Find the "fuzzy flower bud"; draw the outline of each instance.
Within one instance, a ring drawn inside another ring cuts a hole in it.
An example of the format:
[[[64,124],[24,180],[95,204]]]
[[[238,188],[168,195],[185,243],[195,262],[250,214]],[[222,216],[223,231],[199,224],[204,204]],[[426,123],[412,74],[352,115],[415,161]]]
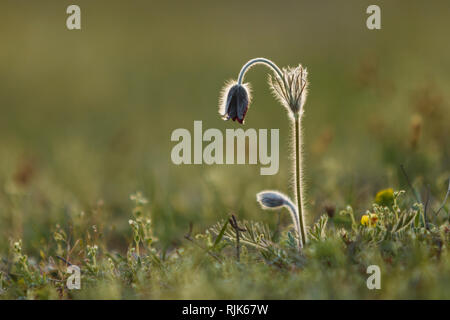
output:
[[[299,237],[301,237],[301,233],[300,229],[299,218],[298,210],[289,198],[285,195],[276,191],[263,191],[257,194],[257,201],[259,202],[263,209],[267,209],[272,210],[280,209],[285,206],[289,212],[296,231]],[[299,250],[302,245],[300,241],[298,241]]]
[[[278,209],[285,205],[288,201],[285,196],[277,192],[269,191],[265,191],[267,192],[261,192],[257,194],[257,200],[261,205],[263,208],[268,209]]]

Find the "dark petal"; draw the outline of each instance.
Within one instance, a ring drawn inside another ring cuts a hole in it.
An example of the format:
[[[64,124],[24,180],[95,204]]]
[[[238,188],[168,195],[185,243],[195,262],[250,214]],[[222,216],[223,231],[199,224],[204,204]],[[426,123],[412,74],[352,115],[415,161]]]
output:
[[[248,108],[249,101],[248,100],[248,96],[247,92],[244,87],[241,86],[238,91],[237,96],[237,114],[239,122],[242,123],[247,112]]]
[[[238,85],[233,85],[229,90],[227,97],[227,99],[225,107],[224,115],[225,115],[229,114],[230,110],[230,107],[232,103],[232,101],[234,97],[235,96],[238,89]]]
[[[234,120],[236,119],[237,115],[236,101],[236,97],[233,97],[233,98],[230,103],[228,110],[228,118],[230,118]]]

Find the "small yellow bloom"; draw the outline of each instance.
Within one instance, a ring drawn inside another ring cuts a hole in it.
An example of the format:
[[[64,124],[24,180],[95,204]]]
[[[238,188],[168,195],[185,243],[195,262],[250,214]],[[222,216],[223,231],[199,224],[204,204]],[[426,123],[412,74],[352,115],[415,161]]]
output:
[[[378,205],[385,206],[391,207],[394,203],[394,192],[392,188],[388,188],[380,191],[376,194],[375,201]]]
[[[365,214],[367,215],[363,215],[361,219],[361,224],[365,226],[369,226],[371,227],[375,226],[378,220],[378,218],[377,214]]]

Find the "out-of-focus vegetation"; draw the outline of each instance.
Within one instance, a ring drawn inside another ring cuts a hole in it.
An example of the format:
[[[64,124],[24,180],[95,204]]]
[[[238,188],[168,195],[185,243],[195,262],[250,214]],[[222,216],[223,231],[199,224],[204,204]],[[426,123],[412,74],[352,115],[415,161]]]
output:
[[[129,225],[132,232],[127,251],[122,253],[108,247],[100,240],[88,232],[81,233],[78,239],[58,225],[49,242],[50,250],[41,250],[39,259],[27,256],[21,240],[11,243],[7,262],[1,267],[8,272],[2,272],[3,296],[7,298],[55,299],[59,298],[126,299],[188,299],[260,299],[415,298],[448,298],[448,287],[450,283],[450,257],[448,247],[450,240],[450,228],[447,221],[427,218],[427,209],[417,203],[407,209],[401,192],[395,192],[392,206],[373,205],[367,215],[371,217],[371,223],[358,222],[353,209],[349,206],[338,214],[348,220],[324,213],[309,230],[309,242],[299,255],[296,238],[289,229],[278,226],[273,230],[263,222],[245,221],[220,221],[204,232],[196,233],[191,225],[184,238],[187,243],[162,250],[154,234],[146,199],[139,193],[130,196],[135,205]],[[66,269],[72,262],[82,269],[81,290],[68,289],[66,282],[70,275]],[[380,267],[381,288],[372,290],[368,289],[369,265]]]
[[[365,25],[367,1],[309,1],[213,2],[81,1],[82,31],[67,31],[65,24],[67,3],[2,1],[0,12],[0,298],[449,298],[449,220],[448,203],[437,213],[447,191],[450,172],[450,43],[446,40],[449,27],[449,2],[403,1],[378,1],[382,9],[382,31],[368,31]],[[308,224],[312,226],[329,216],[324,232],[313,238],[302,256],[292,251],[289,219],[286,214],[263,211],[256,203],[255,194],[263,189],[275,189],[292,194],[289,152],[290,140],[287,118],[268,90],[266,70],[256,68],[246,77],[253,85],[254,98],[246,119],[245,128],[280,128],[280,172],[273,176],[259,176],[259,166],[175,166],[170,162],[171,132],[178,127],[192,129],[194,120],[203,120],[203,128],[236,128],[239,124],[222,121],[217,113],[217,98],[225,79],[236,77],[242,64],[255,56],[269,57],[282,66],[300,63],[308,67],[311,82],[304,123]],[[232,227],[216,241],[231,212],[248,229],[241,237],[250,237],[250,229],[267,249],[242,241],[240,262],[236,262]],[[82,267],[82,291],[65,290],[66,260]],[[382,289],[371,291],[365,286],[367,265],[378,264],[382,271]],[[379,218],[376,226],[362,225],[360,218],[368,210]],[[389,189],[406,189],[395,212]],[[392,229],[409,214],[414,216],[404,230]]]

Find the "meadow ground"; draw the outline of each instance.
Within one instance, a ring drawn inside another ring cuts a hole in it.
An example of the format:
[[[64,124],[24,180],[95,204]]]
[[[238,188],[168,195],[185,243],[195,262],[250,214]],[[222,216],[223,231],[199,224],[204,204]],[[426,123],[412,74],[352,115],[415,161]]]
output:
[[[288,1],[282,4],[261,1],[256,4],[237,2],[151,4],[143,2],[79,1],[83,17],[83,30],[71,32],[65,28],[65,4],[43,1],[31,4],[4,1],[0,6],[0,233],[0,299],[106,299],[252,298],[257,299],[379,299],[450,298],[449,203],[439,210],[448,189],[450,172],[450,57],[448,2],[402,1],[381,1],[383,30],[369,31],[365,26],[367,1],[349,1],[345,3]],[[290,130],[286,115],[268,89],[266,68],[256,68],[245,78],[252,83],[254,97],[243,128],[280,128],[280,169],[277,175],[261,176],[257,165],[174,165],[170,159],[172,131],[178,128],[192,129],[194,120],[202,120],[205,128],[238,128],[239,123],[222,121],[217,112],[218,96],[225,80],[236,77],[243,62],[260,55],[272,59],[282,66],[301,63],[309,69],[310,87],[304,122],[307,222],[310,227],[310,242],[299,256],[288,213],[263,211],[256,201],[256,193],[271,188],[293,196],[291,164]],[[81,290],[67,290],[67,262],[81,267]],[[369,290],[366,285],[368,265],[381,267],[381,290]],[[240,261],[237,261],[235,231],[227,221],[232,213],[246,231],[241,233]],[[361,225],[360,220],[367,211],[378,214],[376,225]],[[384,192],[384,197],[376,197],[378,192],[389,188],[406,193]]]

